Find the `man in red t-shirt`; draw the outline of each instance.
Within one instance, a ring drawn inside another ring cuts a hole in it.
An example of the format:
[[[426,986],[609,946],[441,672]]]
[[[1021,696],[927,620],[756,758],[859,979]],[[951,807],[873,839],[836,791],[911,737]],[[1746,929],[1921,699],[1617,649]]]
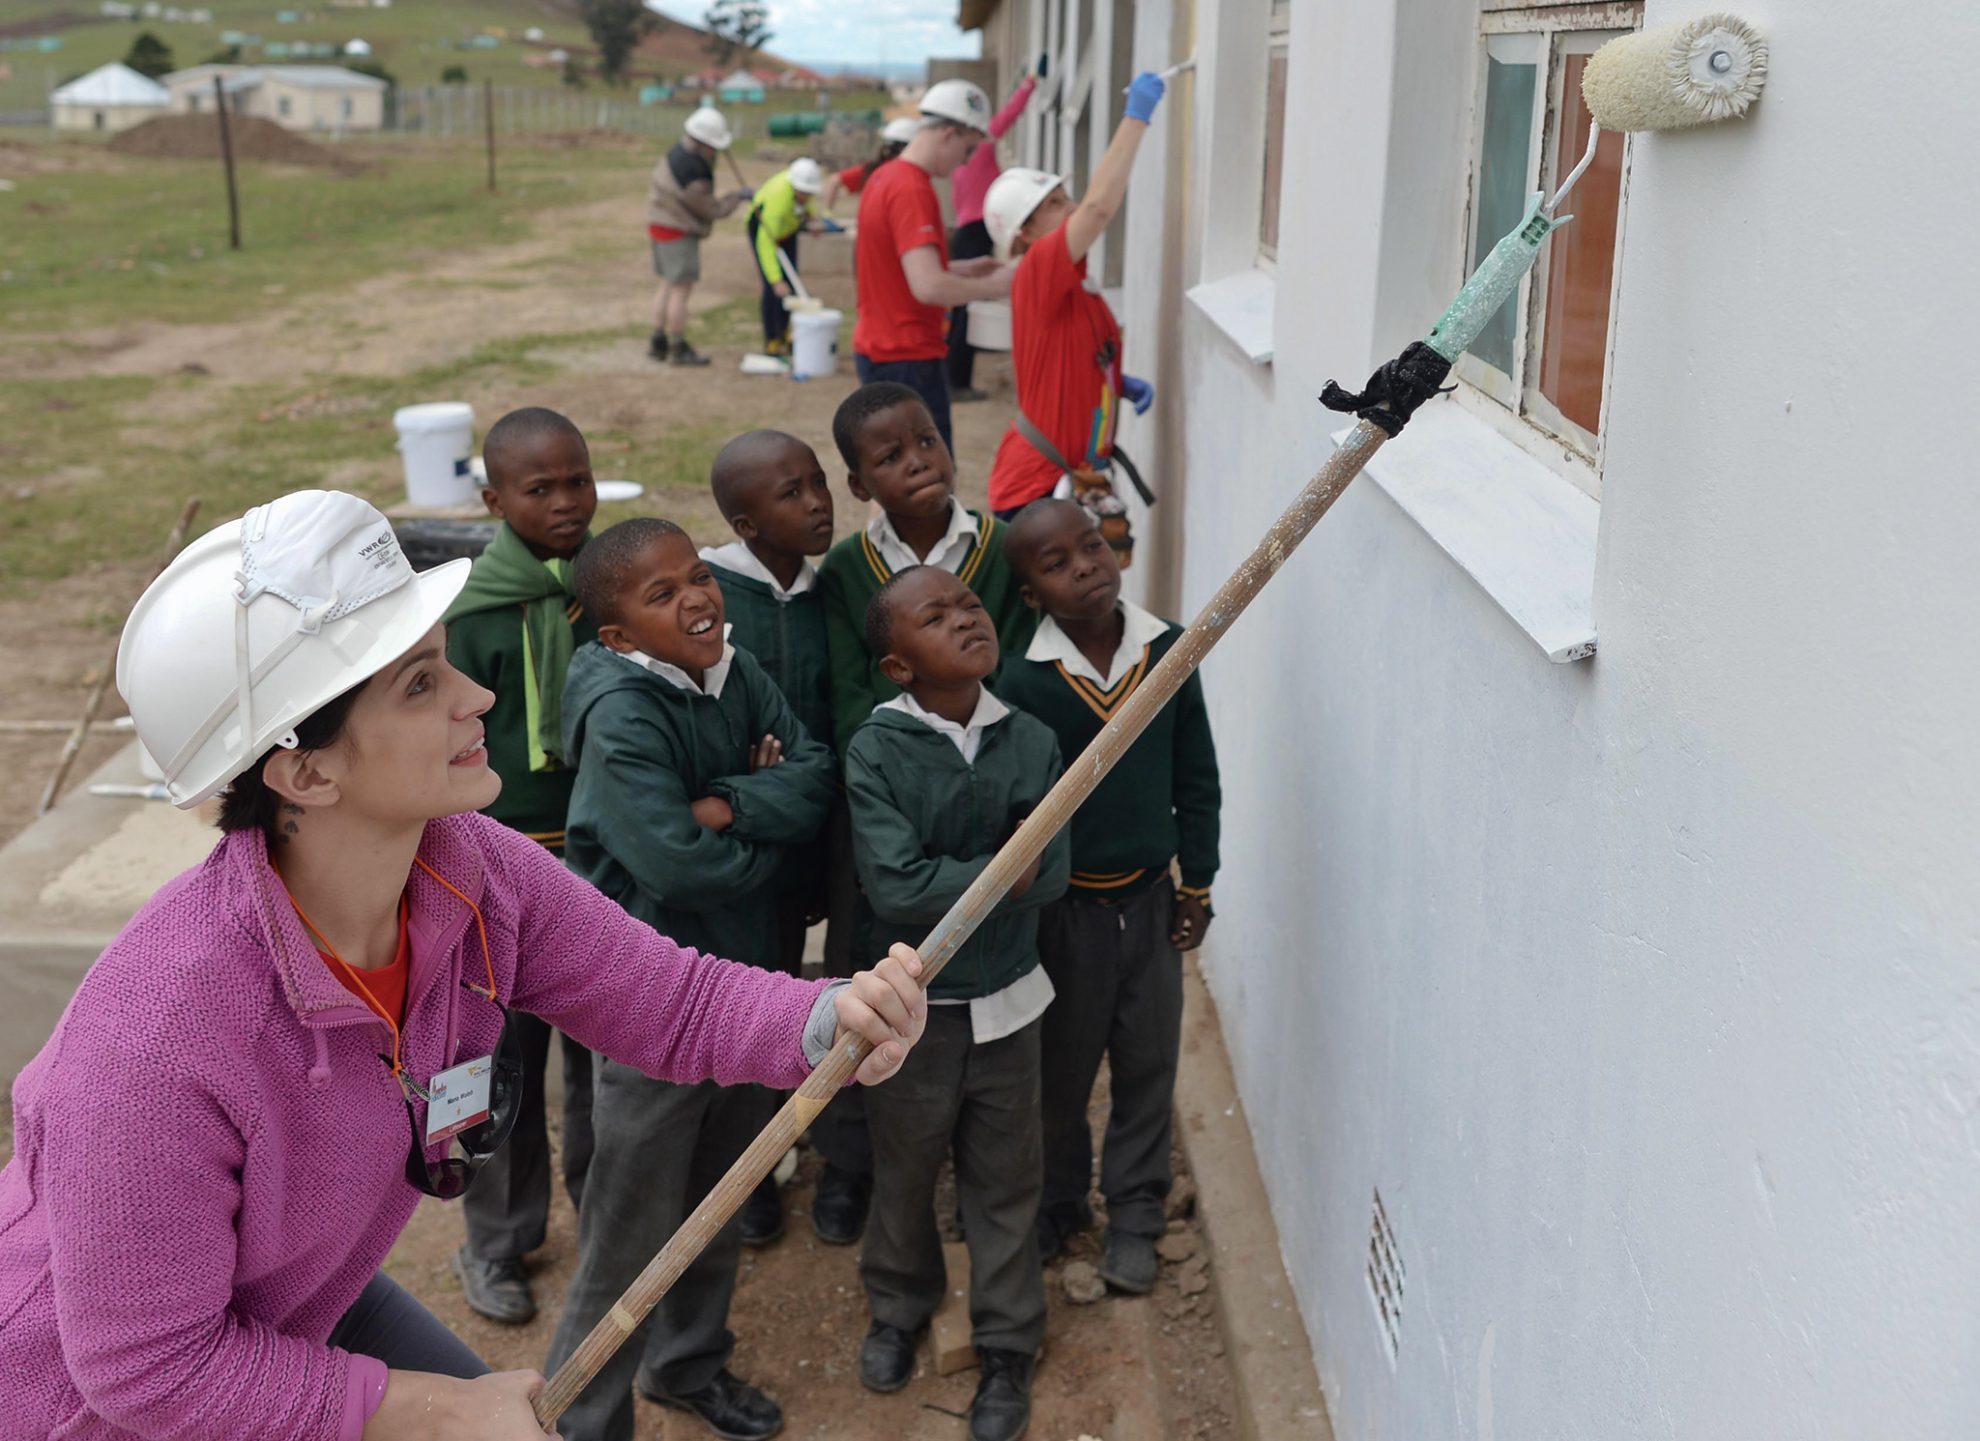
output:
[[[949,266],[943,217],[931,178],[948,176],[987,138],[990,104],[981,89],[963,80],[947,80],[930,87],[921,101],[922,125],[899,158],[871,174],[861,198],[855,257],[859,307],[853,342],[858,378],[862,384],[885,380],[906,384],[922,396],[945,442],[953,452],[947,360],[947,310],[976,300],[1004,298],[1010,292],[1011,270],[987,256]]]

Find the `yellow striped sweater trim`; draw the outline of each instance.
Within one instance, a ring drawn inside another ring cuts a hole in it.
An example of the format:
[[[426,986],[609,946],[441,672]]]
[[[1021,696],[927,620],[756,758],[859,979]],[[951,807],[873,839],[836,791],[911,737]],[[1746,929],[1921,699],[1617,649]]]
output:
[[[1114,714],[1133,694],[1147,670],[1150,647],[1144,646],[1140,657],[1128,673],[1110,690],[1104,689],[1090,679],[1072,674],[1062,661],[1054,663],[1058,672],[1067,684],[1103,722],[1111,720]]]
[[[1113,873],[1092,873],[1073,871],[1068,880],[1072,886],[1086,890],[1109,890],[1118,889],[1132,884],[1147,874],[1147,867],[1130,871]]]
[[[1207,886],[1201,887],[1177,886],[1177,896],[1186,899],[1196,900],[1208,905],[1211,897],[1211,888]]]
[[[956,573],[960,580],[973,587],[975,579],[983,567],[989,540],[999,523],[987,513],[969,512],[977,521],[977,537]],[[876,579],[884,584],[894,573],[866,532],[861,530],[859,538],[862,553]]]

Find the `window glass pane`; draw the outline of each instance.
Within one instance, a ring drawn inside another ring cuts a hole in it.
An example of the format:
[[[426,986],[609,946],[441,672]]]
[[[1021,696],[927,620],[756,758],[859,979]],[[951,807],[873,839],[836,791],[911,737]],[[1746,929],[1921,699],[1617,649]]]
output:
[[[1474,271],[1497,243],[1521,219],[1527,195],[1534,103],[1538,74],[1538,64],[1506,61],[1488,56],[1483,133],[1476,196],[1477,220],[1471,267]],[[1470,349],[1477,357],[1508,375],[1513,375],[1517,302],[1508,302],[1490,320]]]
[[[1539,382],[1540,390],[1564,417],[1591,434],[1599,434],[1623,156],[1623,136],[1604,130],[1592,165],[1577,183],[1565,207],[1574,221],[1551,240]],[[1554,174],[1564,177],[1579,160],[1590,119],[1581,95],[1581,78],[1587,55],[1563,56],[1563,92],[1559,130],[1555,141]]]
[[[1288,55],[1284,49],[1275,49],[1269,54],[1266,97],[1267,109],[1264,154],[1264,174],[1259,236],[1261,247],[1276,255],[1279,238],[1279,230]]]

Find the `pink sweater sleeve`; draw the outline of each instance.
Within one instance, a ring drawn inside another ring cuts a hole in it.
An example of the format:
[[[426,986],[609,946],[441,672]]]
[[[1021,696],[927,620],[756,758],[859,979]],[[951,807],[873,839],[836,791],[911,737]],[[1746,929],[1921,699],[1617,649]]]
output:
[[[951,175],[951,197],[958,227],[982,220],[987,191],[1001,172],[995,141],[1009,130],[1023,112],[1036,87],[1035,77],[1027,77],[989,124],[990,141],[978,146],[970,158]]]
[[[1005,104],[991,120],[988,133],[993,140],[1001,138],[1021,116],[1036,88],[1037,80],[1035,75],[1028,75]]]

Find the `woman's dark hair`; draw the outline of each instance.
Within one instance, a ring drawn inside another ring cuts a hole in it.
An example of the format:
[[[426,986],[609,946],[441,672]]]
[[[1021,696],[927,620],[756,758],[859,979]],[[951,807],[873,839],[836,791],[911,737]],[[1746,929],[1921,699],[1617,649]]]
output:
[[[259,829],[272,841],[280,834],[277,827],[281,797],[264,782],[263,769],[275,750],[271,748],[222,791],[219,828],[225,833]],[[355,701],[369,681],[364,681],[335,697],[294,726],[300,751],[316,751],[335,743],[342,734]]]

